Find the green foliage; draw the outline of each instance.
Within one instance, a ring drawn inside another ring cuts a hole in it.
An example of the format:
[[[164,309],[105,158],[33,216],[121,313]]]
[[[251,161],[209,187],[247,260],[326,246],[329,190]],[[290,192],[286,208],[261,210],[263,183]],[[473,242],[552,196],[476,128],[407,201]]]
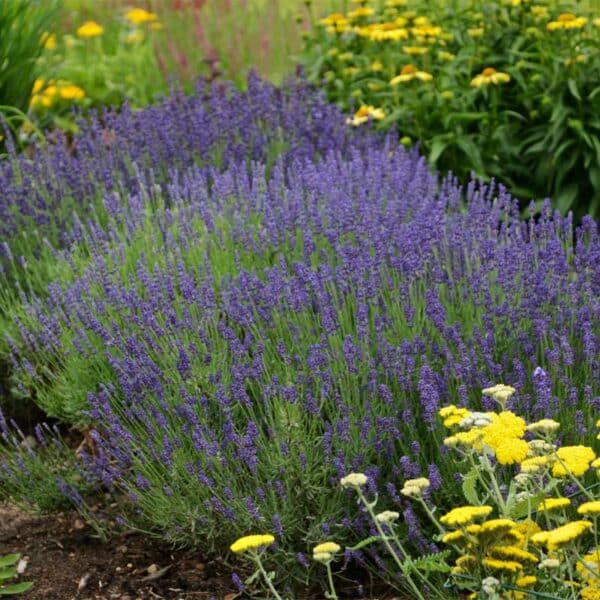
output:
[[[30,582],[10,583],[17,575],[17,566],[21,556],[20,554],[8,554],[10,555],[0,556],[0,596],[7,596],[20,594],[29,590],[34,584]]]
[[[27,109],[36,74],[36,62],[43,50],[44,35],[52,26],[53,20],[56,15],[57,4],[55,0],[3,0],[0,4],[0,112],[5,113],[10,120],[19,120],[19,114],[23,114]]]
[[[313,32],[306,44],[304,58],[309,79],[324,86],[329,98],[349,111],[363,106],[380,128],[396,127],[408,144],[418,140],[432,165],[442,171],[450,170],[466,182],[471,171],[485,178],[497,178],[525,203],[550,196],[563,214],[572,209],[578,218],[589,212],[596,217],[600,216],[600,19],[584,14],[581,4],[525,0],[521,1],[430,2],[394,1],[367,4],[380,7],[362,17],[358,11],[314,22]],[[359,113],[356,125],[368,120]]]

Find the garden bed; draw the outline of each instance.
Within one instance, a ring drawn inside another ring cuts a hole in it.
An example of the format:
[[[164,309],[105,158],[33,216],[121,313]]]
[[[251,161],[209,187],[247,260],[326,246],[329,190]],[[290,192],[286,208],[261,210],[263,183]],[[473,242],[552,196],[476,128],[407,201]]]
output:
[[[228,568],[219,562],[204,561],[202,555],[188,551],[175,551],[164,544],[149,542],[143,535],[131,532],[113,536],[106,545],[93,536],[93,531],[82,523],[76,512],[44,517],[33,516],[11,506],[1,506],[0,511],[0,554],[19,551],[28,562],[22,579],[34,582],[34,587],[26,596],[29,600],[104,599],[133,600],[139,598],[198,599],[221,598],[231,599],[235,596]]]

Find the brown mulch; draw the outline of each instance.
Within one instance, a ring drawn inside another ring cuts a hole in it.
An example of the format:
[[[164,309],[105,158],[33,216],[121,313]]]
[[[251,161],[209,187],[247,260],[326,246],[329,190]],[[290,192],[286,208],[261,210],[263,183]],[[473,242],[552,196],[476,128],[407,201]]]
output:
[[[11,506],[0,506],[0,555],[17,552],[28,562],[20,580],[34,582],[33,588],[25,594],[15,597],[25,600],[123,600],[155,599],[182,600],[232,600],[237,597],[231,582],[231,573],[224,565],[210,561],[204,562],[200,556],[187,551],[177,551],[139,534],[129,532],[115,536],[106,544],[93,537],[93,531],[83,524],[75,512],[41,517],[33,516]]]

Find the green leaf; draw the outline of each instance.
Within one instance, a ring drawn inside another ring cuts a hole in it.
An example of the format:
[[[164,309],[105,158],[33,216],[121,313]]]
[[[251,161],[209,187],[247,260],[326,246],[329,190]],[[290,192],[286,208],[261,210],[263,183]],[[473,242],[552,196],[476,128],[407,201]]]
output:
[[[15,576],[16,572],[16,567],[12,566],[13,567],[1,568],[0,571],[0,582],[6,580],[11,579]]]
[[[447,139],[436,138],[432,141],[431,145],[431,149],[429,153],[429,162],[434,166],[441,155],[445,150],[448,147],[449,143]]]
[[[480,505],[481,502],[477,493],[476,486],[478,479],[478,472],[476,468],[472,468],[465,476],[463,480],[462,487],[463,494],[465,498],[470,504],[475,505]]]
[[[545,493],[538,493],[528,500],[525,500],[518,502],[510,509],[509,514],[511,518],[515,519],[519,519],[528,516],[529,512],[535,511],[538,504],[543,501],[545,497]]]
[[[372,536],[366,539],[351,547],[348,547],[349,550],[358,550],[364,547],[373,543],[381,541],[381,537],[379,536]]]
[[[11,554],[0,557],[0,568],[14,565],[20,560],[21,556],[21,554],[14,553],[16,554]]]
[[[450,566],[446,563],[446,559],[450,556],[450,550],[445,550],[439,553],[421,556],[413,560],[409,563],[410,567],[416,571],[446,573],[451,570]]]
[[[577,100],[581,101],[581,96],[578,90],[576,83],[574,79],[568,79],[567,81],[567,85],[571,93]]]
[[[22,582],[16,584],[1,588],[0,589],[0,595],[14,595],[22,593],[27,591],[33,586],[33,582]]]
[[[482,120],[486,113],[476,112],[454,112],[449,115],[444,119],[444,123],[446,127],[448,127],[456,123],[467,122],[472,122]]]

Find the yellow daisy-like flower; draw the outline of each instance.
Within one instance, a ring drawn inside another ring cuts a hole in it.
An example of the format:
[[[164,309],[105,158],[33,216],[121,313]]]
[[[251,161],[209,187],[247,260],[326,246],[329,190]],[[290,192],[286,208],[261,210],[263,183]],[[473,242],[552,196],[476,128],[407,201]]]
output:
[[[412,64],[408,64],[403,67],[400,74],[394,77],[390,82],[390,86],[395,86],[401,83],[404,83],[412,81],[416,79],[422,81],[427,82],[432,80],[433,76],[429,73],[419,70]]]
[[[570,506],[571,502],[570,499],[561,497],[562,498],[548,498],[538,504],[537,509],[539,511],[549,511],[556,510]]]
[[[507,560],[501,560],[487,557],[482,560],[482,564],[489,569],[496,571],[505,571],[509,573],[516,573],[523,569],[523,565],[517,561]]]
[[[497,71],[491,67],[487,67],[478,75],[472,79],[471,84],[472,87],[479,87],[491,84],[501,84],[510,82],[510,75],[506,73]]]
[[[568,30],[573,29],[581,29],[588,23],[588,19],[584,17],[578,17],[571,13],[563,13],[554,21],[549,22],[546,28],[550,31],[554,31],[564,29]]]
[[[454,508],[439,519],[441,523],[450,527],[457,528],[466,525],[479,518],[486,518],[493,510],[491,506],[484,505],[482,506],[465,506]]]
[[[59,87],[59,94],[61,98],[70,101],[83,99],[86,95],[84,90],[80,87],[76,85],[72,84],[64,85]]]
[[[453,60],[455,57],[455,55],[447,51],[441,50],[438,53],[438,58],[443,61],[447,62]]]
[[[380,108],[376,108],[372,106],[362,105],[358,110],[353,117],[347,119],[347,124],[355,126],[358,126],[365,123],[369,121],[369,119],[376,120],[381,120],[385,118],[385,112]]]
[[[158,19],[156,14],[141,8],[134,8],[125,13],[125,18],[135,25],[139,25],[145,23],[155,21]]]
[[[582,476],[589,468],[590,464],[596,457],[594,451],[588,447],[579,445],[577,446],[563,446],[556,451],[556,455],[558,459],[552,466],[552,474],[556,477],[564,477],[569,475],[569,473],[577,477]]]
[[[235,541],[230,547],[231,551],[235,553],[242,553],[251,550],[255,550],[260,548],[269,546],[274,543],[275,539],[273,535],[267,534],[256,534],[254,535],[245,536]]]
[[[85,39],[100,36],[104,33],[104,28],[96,22],[91,20],[87,21],[76,30],[78,36]]]
[[[577,512],[582,515],[593,514],[600,514],[600,500],[592,501],[586,502],[582,504],[577,508]]]
[[[325,553],[334,554],[341,550],[341,546],[334,542],[324,542],[319,544],[313,548],[313,554]]]
[[[319,24],[326,26],[334,26],[340,23],[347,23],[347,19],[345,18],[343,14],[335,12],[331,14],[324,18],[319,21]]]

